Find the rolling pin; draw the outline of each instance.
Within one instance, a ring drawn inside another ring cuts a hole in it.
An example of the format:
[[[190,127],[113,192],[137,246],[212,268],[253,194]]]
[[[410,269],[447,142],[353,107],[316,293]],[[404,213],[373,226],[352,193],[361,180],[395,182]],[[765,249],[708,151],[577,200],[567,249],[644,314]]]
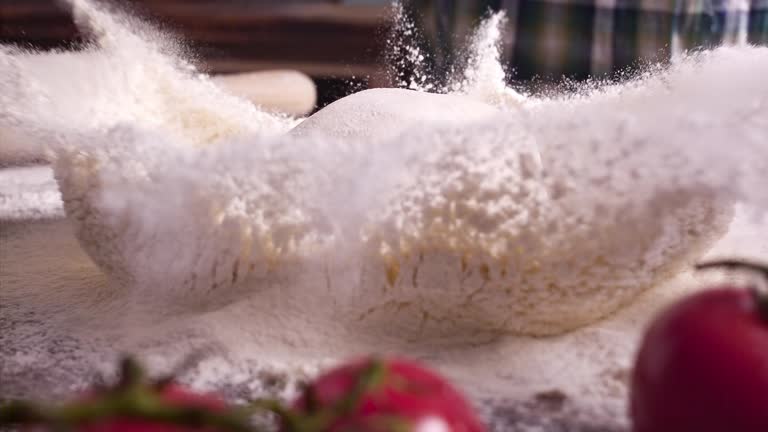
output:
[[[303,116],[309,114],[314,108],[317,96],[315,86],[311,78],[301,72],[290,70],[276,70],[212,76],[213,81],[230,93],[246,99],[265,110],[281,112],[295,116]]]

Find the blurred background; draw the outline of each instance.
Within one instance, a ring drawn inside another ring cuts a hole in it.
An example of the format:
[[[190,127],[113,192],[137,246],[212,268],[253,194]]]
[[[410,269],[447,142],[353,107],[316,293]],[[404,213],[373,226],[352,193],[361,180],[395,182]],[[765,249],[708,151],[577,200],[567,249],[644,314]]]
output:
[[[274,70],[289,70],[302,72],[312,78],[317,88],[316,106],[321,107],[349,93],[372,86],[386,85],[386,78],[379,67],[391,21],[388,0],[124,0],[116,4],[156,23],[179,36],[198,54],[201,68],[209,73],[222,74]],[[82,40],[69,13],[54,0],[0,0],[0,43],[39,49],[64,48]]]
[[[725,44],[768,44],[768,0],[402,0],[403,14],[411,19],[421,37],[388,37],[396,30],[410,30],[398,24],[392,11],[392,0],[125,0],[113,3],[176,34],[196,53],[200,69],[213,74],[236,74],[278,70],[276,76],[260,76],[255,80],[227,80],[235,89],[253,93],[251,100],[302,116],[350,93],[373,87],[390,87],[406,81],[417,67],[401,59],[392,59],[393,51],[407,55],[407,50],[392,49],[387,40],[401,47],[406,39],[426,56],[418,68],[428,73],[438,86],[450,80],[471,31],[490,11],[505,10],[507,15],[501,58],[513,84],[531,92],[552,85],[595,78],[619,80],[630,78],[646,64],[667,61],[681,52]],[[68,12],[54,0],[0,0],[0,43],[38,49],[64,48],[82,40]],[[296,89],[296,103],[288,107],[277,95],[289,100],[285,89]]]

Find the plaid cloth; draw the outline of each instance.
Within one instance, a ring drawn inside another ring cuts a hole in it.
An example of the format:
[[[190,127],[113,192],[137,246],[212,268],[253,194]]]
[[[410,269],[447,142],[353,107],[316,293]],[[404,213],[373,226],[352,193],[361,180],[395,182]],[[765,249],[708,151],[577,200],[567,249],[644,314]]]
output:
[[[421,19],[428,41],[437,63],[451,62],[457,38],[462,38],[490,10],[506,10],[508,18],[503,47],[503,56],[516,80],[527,80],[536,77],[546,80],[559,80],[563,77],[580,80],[593,76],[604,76],[621,72],[640,64],[665,61],[684,51],[736,43],[768,44],[768,0],[476,0],[415,0],[410,4],[417,19]]]

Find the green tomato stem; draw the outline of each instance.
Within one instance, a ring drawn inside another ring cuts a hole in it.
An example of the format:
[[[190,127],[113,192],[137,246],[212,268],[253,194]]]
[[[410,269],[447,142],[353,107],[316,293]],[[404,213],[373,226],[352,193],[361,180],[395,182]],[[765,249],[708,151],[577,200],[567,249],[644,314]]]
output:
[[[251,422],[251,411],[236,408],[217,411],[204,407],[179,406],[165,401],[156,384],[149,380],[138,362],[127,356],[121,363],[121,378],[116,386],[96,395],[92,399],[73,402],[56,407],[47,407],[24,401],[13,401],[0,405],[0,427],[26,425],[44,425],[53,430],[70,430],[79,426],[96,422],[130,420],[222,431],[243,432],[259,432]]]
[[[764,281],[768,282],[768,264],[764,264],[736,259],[727,259],[723,260],[716,260],[703,263],[699,263],[695,265],[695,270],[717,269],[717,268],[729,270],[748,270],[758,273]],[[750,290],[753,297],[758,314],[763,321],[768,323],[768,292],[753,286]]]

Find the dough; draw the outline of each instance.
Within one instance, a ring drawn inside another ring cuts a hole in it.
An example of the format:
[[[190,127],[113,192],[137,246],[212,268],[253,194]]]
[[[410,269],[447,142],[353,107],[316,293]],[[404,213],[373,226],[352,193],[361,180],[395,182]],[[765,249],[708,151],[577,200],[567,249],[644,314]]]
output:
[[[551,116],[552,124],[520,112],[479,111],[477,103],[455,96],[429,95],[408,91],[371,91],[339,101],[305,122],[303,131],[278,139],[216,145],[201,149],[163,143],[161,138],[128,131],[108,138],[114,145],[108,150],[62,156],[55,167],[66,208],[84,248],[104,270],[125,285],[146,293],[145,298],[181,310],[208,310],[271,288],[307,294],[292,299],[301,303],[315,298],[317,308],[368,331],[402,337],[429,337],[488,331],[540,335],[558,334],[593,322],[625,305],[696,256],[724,230],[730,218],[730,203],[706,185],[688,184],[674,176],[665,179],[666,146],[640,145],[660,138],[642,128],[631,132],[634,140],[616,141],[585,124],[570,132],[572,115]],[[626,174],[646,164],[659,167],[635,178]],[[471,118],[477,119],[450,126],[442,120]],[[602,118],[612,125],[620,119]]]
[[[291,131],[290,135],[301,137],[312,135],[319,135],[332,138],[369,142],[374,140],[378,141],[396,136],[410,127],[428,124],[433,126],[471,123],[497,113],[496,109],[490,105],[464,97],[453,95],[425,93],[410,90],[381,88],[362,91],[336,101],[305,120]]]

